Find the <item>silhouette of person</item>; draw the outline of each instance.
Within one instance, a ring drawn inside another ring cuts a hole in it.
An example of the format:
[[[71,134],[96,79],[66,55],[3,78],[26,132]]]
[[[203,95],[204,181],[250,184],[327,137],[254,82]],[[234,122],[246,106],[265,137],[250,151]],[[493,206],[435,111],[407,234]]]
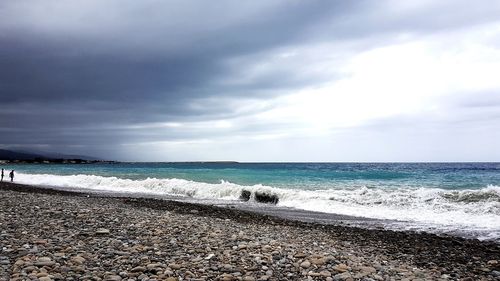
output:
[[[14,170],[12,170],[9,175],[11,179],[11,182],[13,182],[14,176]]]
[[[3,181],[4,175],[4,170],[2,167],[1,172],[1,180],[0,181]]]

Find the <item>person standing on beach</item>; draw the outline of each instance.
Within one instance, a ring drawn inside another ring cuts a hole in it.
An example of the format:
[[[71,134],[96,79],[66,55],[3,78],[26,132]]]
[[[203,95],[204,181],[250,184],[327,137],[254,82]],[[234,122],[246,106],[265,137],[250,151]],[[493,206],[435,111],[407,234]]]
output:
[[[0,181],[3,181],[4,175],[4,170],[2,167],[1,172],[1,180]]]
[[[14,170],[12,170],[9,175],[11,179],[11,182],[13,182],[14,176]]]

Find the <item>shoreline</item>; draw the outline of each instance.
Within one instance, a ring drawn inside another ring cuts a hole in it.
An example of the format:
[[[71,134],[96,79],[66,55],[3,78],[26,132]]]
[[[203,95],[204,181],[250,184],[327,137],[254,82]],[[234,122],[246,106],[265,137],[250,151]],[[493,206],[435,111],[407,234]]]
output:
[[[47,202],[56,201],[63,205],[69,200],[95,207],[100,204],[113,215],[120,216],[115,210],[115,206],[132,213],[134,217],[137,212],[149,219],[168,214],[178,223],[183,224],[185,219],[199,220],[216,228],[226,228],[225,223],[234,224],[239,228],[249,228],[256,233],[254,239],[265,238],[269,235],[278,237],[274,240],[283,249],[286,244],[290,244],[301,252],[312,253],[303,257],[292,255],[293,260],[301,261],[297,269],[292,261],[290,268],[286,272],[293,275],[281,275],[282,271],[274,267],[272,260],[260,268],[265,271],[253,270],[242,270],[238,276],[220,269],[214,271],[213,275],[192,273],[197,276],[207,275],[205,279],[197,279],[192,276],[191,280],[211,280],[214,276],[224,280],[237,280],[246,276],[248,280],[301,280],[309,277],[320,280],[337,276],[339,280],[361,280],[362,271],[336,257],[336,262],[310,265],[314,255],[323,255],[306,247],[290,243],[280,244],[279,234],[292,237],[294,242],[298,235],[310,235],[319,241],[309,240],[313,248],[321,249],[321,245],[334,246],[335,251],[347,253],[353,249],[360,253],[360,257],[379,257],[381,261],[385,259],[400,263],[406,263],[432,275],[434,279],[439,277],[445,280],[447,276],[454,280],[469,278],[481,278],[472,280],[493,280],[500,277],[500,267],[497,260],[500,255],[500,244],[451,236],[412,232],[362,228],[297,221],[231,208],[149,198],[129,198],[104,196],[92,193],[65,191],[12,183],[2,182],[0,186],[0,194],[3,201],[8,198],[15,201],[24,194],[40,204],[37,200],[43,197]],[[392,273],[388,274],[377,269],[384,266],[362,265],[370,267],[370,273],[362,276],[374,280],[386,280],[384,276],[397,276]],[[12,274],[19,257],[12,253],[5,254],[2,250],[0,256],[8,257],[10,270],[5,270],[4,275]],[[185,276],[187,272],[166,266],[168,271],[164,278]],[[188,227],[185,235],[196,237],[200,233],[190,232]],[[338,269],[339,264],[347,265],[351,270]],[[238,253],[242,253],[238,243],[233,243]],[[14,209],[10,214],[22,218]],[[274,268],[272,275],[267,275],[270,268]],[[263,230],[272,229],[268,234]],[[30,212],[29,206],[23,206]],[[1,213],[9,210],[0,209]],[[222,277],[223,273],[231,275]],[[62,221],[69,219],[63,216]],[[19,200],[18,205],[24,205]],[[126,226],[120,225],[120,230]],[[172,236],[168,239],[178,239]],[[263,255],[262,248],[259,254]],[[118,271],[115,275],[120,276]]]

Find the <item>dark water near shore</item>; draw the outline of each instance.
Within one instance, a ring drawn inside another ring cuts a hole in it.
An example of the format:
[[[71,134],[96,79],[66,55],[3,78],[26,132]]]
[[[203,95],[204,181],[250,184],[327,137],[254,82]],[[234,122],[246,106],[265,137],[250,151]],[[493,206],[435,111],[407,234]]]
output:
[[[500,239],[500,163],[121,163],[115,164],[69,165],[18,165],[14,167],[18,172],[17,180],[21,183],[59,187],[69,189],[74,188],[115,193],[138,194],[181,198],[219,204],[234,204],[240,208],[253,208],[263,206],[270,212],[284,210],[317,212],[364,218],[359,221],[377,221],[389,228],[420,230],[435,232],[457,233],[462,236],[477,237],[483,239]],[[275,194],[280,202],[275,206],[261,205],[253,202],[255,193]],[[243,203],[238,201],[243,190],[251,191],[252,195],[250,202]],[[298,212],[289,211],[290,217]],[[329,216],[317,215],[325,218]]]

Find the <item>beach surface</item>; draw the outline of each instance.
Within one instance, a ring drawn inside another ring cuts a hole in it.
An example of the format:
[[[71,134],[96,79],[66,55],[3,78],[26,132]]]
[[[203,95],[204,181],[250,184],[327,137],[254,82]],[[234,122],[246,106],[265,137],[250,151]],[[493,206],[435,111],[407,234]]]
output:
[[[57,190],[2,182],[0,186],[0,280],[269,280],[500,280],[500,247],[498,243],[421,233],[368,229],[297,221],[231,208],[148,198],[126,198]]]

